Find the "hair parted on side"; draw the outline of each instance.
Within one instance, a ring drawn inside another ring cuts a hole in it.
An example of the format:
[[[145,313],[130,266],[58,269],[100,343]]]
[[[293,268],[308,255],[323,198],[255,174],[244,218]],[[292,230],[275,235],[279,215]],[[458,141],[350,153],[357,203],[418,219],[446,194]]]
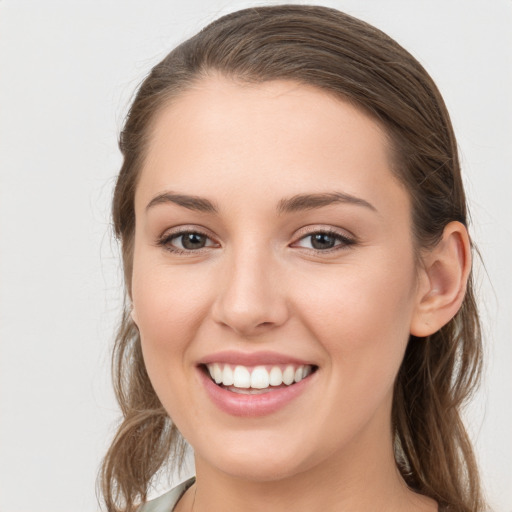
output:
[[[431,247],[439,241],[446,225],[455,220],[467,225],[467,213],[455,138],[447,110],[438,89],[422,66],[394,40],[370,25],[336,10],[319,6],[283,5],[251,8],[229,14],[215,21],[176,48],[153,68],[138,90],[120,137],[120,148],[124,158],[115,189],[113,201],[113,219],[115,232],[121,243],[127,295],[130,295],[135,221],[134,196],[155,115],[174,98],[200,80],[215,73],[243,82],[256,83],[273,80],[290,80],[316,87],[350,102],[368,113],[384,127],[390,139],[394,155],[393,170],[411,197],[414,234],[419,249]],[[474,391],[480,376],[482,355],[480,325],[470,276],[463,304],[456,316],[435,334],[421,339],[411,336],[395,385],[392,415],[397,466],[407,484],[413,489],[436,500],[442,509],[457,512],[479,512],[485,510],[474,454],[461,418],[461,408]],[[108,512],[133,512],[139,503],[146,500],[150,479],[170,457],[179,465],[183,452],[183,440],[155,394],[145,369],[138,332],[126,306],[115,343],[112,367],[117,398],[124,416],[101,468],[101,487]]]

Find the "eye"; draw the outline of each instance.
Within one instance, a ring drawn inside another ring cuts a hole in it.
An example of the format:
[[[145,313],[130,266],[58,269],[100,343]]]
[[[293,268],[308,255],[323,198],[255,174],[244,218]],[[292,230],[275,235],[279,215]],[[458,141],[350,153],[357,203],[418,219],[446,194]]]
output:
[[[158,241],[158,244],[173,252],[190,252],[209,247],[217,247],[218,245],[213,240],[203,233],[195,231],[182,231],[182,232],[167,234]]]
[[[317,231],[302,237],[293,245],[297,247],[301,247],[318,251],[326,251],[338,248],[342,249],[343,248],[354,244],[355,240],[347,237],[336,232],[328,231]]]

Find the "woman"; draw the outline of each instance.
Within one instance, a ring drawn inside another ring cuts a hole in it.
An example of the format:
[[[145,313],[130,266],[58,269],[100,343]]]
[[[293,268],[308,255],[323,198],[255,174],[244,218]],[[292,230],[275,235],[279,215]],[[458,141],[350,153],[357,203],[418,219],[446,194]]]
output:
[[[460,407],[477,384],[481,363],[481,339],[471,280],[471,245],[467,230],[467,215],[454,134],[441,96],[427,73],[404,49],[377,29],[337,11],[323,7],[279,6],[243,10],[223,17],[174,50],[155,67],[139,89],[120,138],[124,161],[116,186],[113,205],[114,225],[122,246],[128,300],[114,354],[117,391],[124,418],[102,467],[103,490],[109,511],[133,510],[146,499],[149,481],[170,456],[179,464],[183,436],[194,449],[196,478],[141,509],[145,511],[303,510],[484,511],[474,456],[460,417]]]

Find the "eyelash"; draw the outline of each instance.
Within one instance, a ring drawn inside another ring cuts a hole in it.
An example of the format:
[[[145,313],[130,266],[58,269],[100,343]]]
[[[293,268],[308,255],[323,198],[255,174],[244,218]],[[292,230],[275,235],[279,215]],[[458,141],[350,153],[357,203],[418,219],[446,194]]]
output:
[[[296,246],[300,242],[308,238],[312,239],[311,238],[316,235],[322,235],[330,237],[334,239],[335,243],[333,247],[325,249],[316,249],[313,247],[309,248],[303,247],[303,249],[317,253],[325,254],[341,250],[344,250],[357,243],[356,239],[349,237],[331,229],[318,229],[307,233],[306,233],[298,239],[298,241],[293,243],[292,246]]]
[[[325,229],[318,229],[304,234],[295,242],[291,246],[296,248],[298,243],[316,235],[323,235],[331,237],[335,240],[335,244],[332,248],[320,249],[301,247],[305,250],[320,254],[324,254],[346,249],[354,245],[358,242],[353,238],[341,234],[335,230]],[[197,235],[204,237],[208,240],[213,241],[206,233],[196,229],[184,229],[182,230],[165,234],[157,240],[157,245],[172,253],[177,254],[190,255],[199,253],[212,247],[216,242],[209,246],[205,246],[197,249],[182,249],[172,245],[172,241],[186,235]]]
[[[181,230],[165,234],[157,240],[157,245],[162,247],[166,250],[175,254],[191,255],[199,253],[206,249],[206,250],[212,246],[207,246],[196,249],[183,249],[176,247],[171,244],[172,241],[186,235],[198,235],[204,237],[208,240],[212,241],[211,237],[205,233],[197,229],[183,229]]]

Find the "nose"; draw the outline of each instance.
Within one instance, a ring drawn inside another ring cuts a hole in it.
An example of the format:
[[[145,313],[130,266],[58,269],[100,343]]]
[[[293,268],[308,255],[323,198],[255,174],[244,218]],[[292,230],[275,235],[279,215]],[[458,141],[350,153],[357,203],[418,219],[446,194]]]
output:
[[[265,254],[261,251],[245,250],[233,255],[224,262],[224,267],[219,276],[220,284],[216,298],[212,308],[212,314],[215,321],[244,337],[253,337],[273,329],[284,324],[288,318],[288,308],[286,294],[285,278],[278,265],[269,254]]]

